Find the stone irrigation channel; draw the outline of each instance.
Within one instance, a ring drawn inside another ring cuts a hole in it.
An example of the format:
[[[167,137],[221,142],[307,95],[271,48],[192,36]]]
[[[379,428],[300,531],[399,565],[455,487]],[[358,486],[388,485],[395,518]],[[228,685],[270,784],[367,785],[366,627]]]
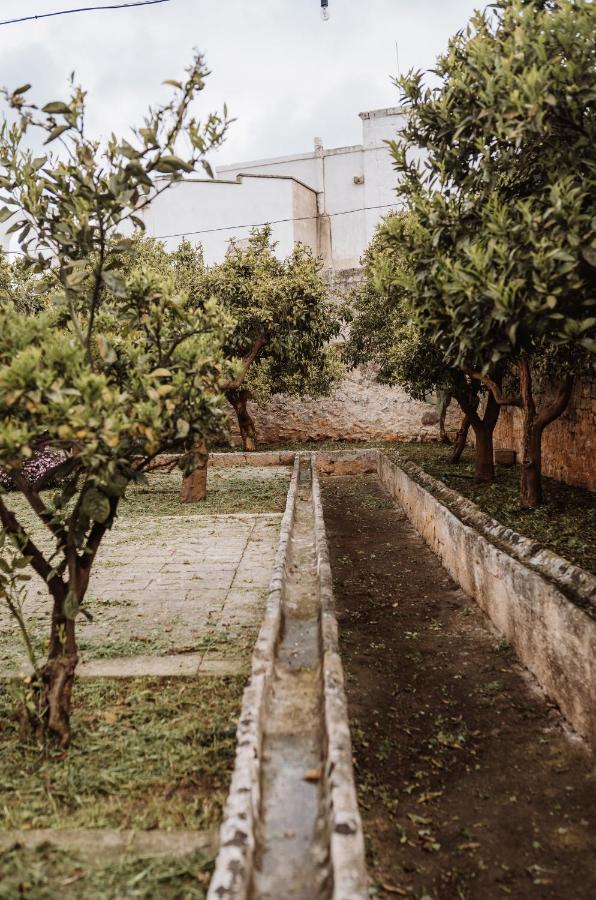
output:
[[[409,463],[395,462],[378,450],[307,453],[214,454],[209,477],[289,480],[285,511],[202,516],[163,516],[134,522],[144,550],[141,560],[126,531],[114,536],[109,565],[99,569],[93,593],[110,600],[97,623],[86,626],[81,674],[89,680],[153,676],[167,680],[248,676],[236,730],[236,757],[220,832],[166,829],[148,832],[123,828],[96,832],[96,846],[112,857],[134,846],[147,859],[218,853],[208,890],[209,900],[358,900],[404,896],[434,900],[490,900],[507,894],[527,898],[593,897],[596,893],[589,867],[590,825],[595,807],[593,772],[588,745],[596,738],[594,578],[502,528]],[[59,832],[41,828],[0,833],[0,852],[16,840],[30,848],[50,841],[88,854],[94,831]],[[196,897],[198,893],[166,893],[164,886],[141,896]],[[24,663],[9,656],[3,663],[5,676]],[[487,795],[491,814],[477,810],[477,797]],[[489,686],[474,671],[493,672]],[[130,896],[123,892],[67,896]],[[423,770],[430,766],[434,774],[425,785]],[[483,845],[481,827],[494,836]],[[483,731],[492,734],[481,754]],[[433,720],[436,734],[420,727]],[[550,783],[561,772],[565,786]],[[517,773],[531,759],[526,776]]]

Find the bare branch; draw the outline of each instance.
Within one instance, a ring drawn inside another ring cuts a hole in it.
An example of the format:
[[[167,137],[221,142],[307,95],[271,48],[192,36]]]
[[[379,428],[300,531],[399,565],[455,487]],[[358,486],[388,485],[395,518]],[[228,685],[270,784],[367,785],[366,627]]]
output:
[[[28,536],[25,530],[18,521],[13,512],[6,507],[0,496],[0,521],[5,530],[14,538],[23,556],[29,558],[32,566],[38,575],[49,584],[51,580],[57,577],[57,574],[47,561],[39,549]]]
[[[490,390],[495,400],[499,406],[512,406],[521,407],[522,403],[520,395],[515,395],[507,396],[503,394],[501,386],[488,376],[470,369],[464,369],[465,374],[469,377],[482,383]]]

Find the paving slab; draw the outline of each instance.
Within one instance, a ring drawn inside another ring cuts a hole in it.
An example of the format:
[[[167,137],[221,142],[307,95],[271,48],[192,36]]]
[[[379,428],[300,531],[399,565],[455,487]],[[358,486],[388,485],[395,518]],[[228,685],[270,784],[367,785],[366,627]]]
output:
[[[80,616],[77,625],[82,667],[91,661],[96,671],[100,663],[118,668],[121,657],[166,657],[166,662],[152,664],[152,668],[138,674],[153,674],[161,666],[164,674],[187,674],[192,666],[197,673],[201,658],[215,638],[223,640],[223,630],[231,626],[258,628],[262,617],[277,545],[281,517],[278,513],[255,514],[241,513],[222,516],[199,515],[147,517],[135,523],[135,529],[116,528],[102,547],[90,585],[86,607],[93,616],[92,623]],[[4,607],[0,605],[0,675],[29,669],[15,625]],[[50,606],[45,586],[36,576],[30,583],[25,609],[34,639],[39,646],[49,631]],[[188,658],[193,651],[199,654],[197,662]],[[133,663],[126,663],[132,675]],[[139,667],[148,666],[146,662],[139,661]]]
[[[202,831],[148,831],[144,832],[129,830],[95,829],[59,830],[52,829],[34,829],[30,830],[13,830],[0,832],[0,852],[4,852],[16,845],[33,849],[42,845],[50,844],[63,850],[76,852],[93,858],[102,863],[112,858],[121,858],[123,854],[152,857],[180,857],[200,852],[211,854],[216,853],[218,843],[216,830]]]

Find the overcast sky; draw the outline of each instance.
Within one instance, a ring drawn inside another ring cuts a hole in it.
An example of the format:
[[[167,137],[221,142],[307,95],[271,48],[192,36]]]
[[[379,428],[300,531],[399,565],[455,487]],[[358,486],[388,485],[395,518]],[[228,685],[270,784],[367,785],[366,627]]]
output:
[[[44,102],[65,97],[68,77],[72,70],[89,93],[89,126],[98,136],[113,130],[122,135],[130,123],[139,123],[147,106],[165,96],[162,80],[179,77],[195,46],[204,53],[212,73],[197,110],[219,109],[226,100],[230,114],[237,119],[214,163],[223,164],[310,150],[317,134],[328,148],[361,142],[359,111],[395,105],[398,93],[390,81],[397,71],[396,40],[402,73],[412,67],[429,69],[452,33],[463,27],[474,9],[485,5],[484,0],[329,0],[330,21],[320,20],[320,0],[172,0],[168,3],[128,10],[90,12],[0,27],[0,84],[11,87],[32,81],[35,99]],[[0,19],[116,1],[112,0],[0,0]]]

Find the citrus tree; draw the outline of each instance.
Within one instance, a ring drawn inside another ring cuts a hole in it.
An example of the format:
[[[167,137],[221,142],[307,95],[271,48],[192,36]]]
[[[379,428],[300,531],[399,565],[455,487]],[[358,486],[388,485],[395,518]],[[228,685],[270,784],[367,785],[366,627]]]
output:
[[[381,383],[400,386],[414,399],[424,401],[433,393],[445,402],[445,398],[455,398],[464,413],[451,460],[458,462],[464,449],[469,428],[473,428],[476,437],[475,478],[478,482],[491,482],[494,478],[492,435],[497,421],[499,408],[492,400],[487,403],[483,412],[478,409],[481,386],[451,363],[412,314],[412,307],[416,302],[416,287],[415,272],[405,248],[409,243],[419,241],[417,220],[411,212],[388,215],[378,228],[363,258],[363,280],[351,300],[348,314],[351,319],[350,335],[346,347],[347,357],[353,365],[374,362],[378,368],[376,379]]]
[[[413,267],[416,289],[410,308],[415,321],[451,363],[487,388],[496,405],[514,404],[522,410],[523,430],[521,505],[531,509],[541,502],[541,451],[543,431],[567,408],[575,375],[593,359],[595,344],[596,191],[595,40],[593,4],[587,0],[498,0],[483,13],[476,13],[466,30],[455,36],[437,65],[438,86],[426,88],[423,74],[415,71],[400,81],[407,119],[403,135],[391,145],[401,183],[398,190],[419,223],[415,238],[404,242]],[[544,359],[562,358],[567,362],[551,370],[557,375],[551,393],[539,398],[533,380]],[[514,374],[512,392],[504,392],[494,369]],[[412,150],[424,159],[416,163]]]
[[[48,102],[41,110],[27,101],[29,84],[5,93],[13,122],[0,125],[0,217],[17,236],[26,267],[39,278],[51,272],[57,288],[43,312],[24,311],[0,294],[0,464],[37,518],[45,538],[23,524],[10,494],[0,491],[0,523],[14,550],[1,552],[0,591],[14,612],[15,576],[25,562],[47,586],[52,610],[48,661],[36,668],[30,707],[37,727],[66,747],[70,739],[70,698],[77,662],[76,619],[86,612],[84,603],[92,567],[103,538],[114,523],[127,484],[140,478],[154,456],[164,451],[181,451],[181,464],[188,474],[197,463],[195,449],[223,417],[221,385],[233,376],[223,354],[228,320],[214,302],[207,302],[198,314],[187,291],[179,291],[167,274],[124,271],[123,260],[131,245],[124,231],[143,227],[138,212],[183,175],[206,163],[205,154],[224,139],[226,116],[208,115],[200,125],[191,115],[191,102],[205,85],[206,70],[201,57],[195,58],[182,82],[170,82],[172,99],[150,110],[143,124],[126,140],[112,136],[102,145],[85,134],[85,93],[74,85],[69,100]],[[62,488],[49,496],[23,477],[23,467],[42,445],[68,455],[61,467]],[[182,159],[177,150],[181,133],[188,136],[192,150]],[[27,149],[30,137],[48,148],[41,156]]]
[[[321,264],[304,245],[297,244],[290,255],[282,261],[275,256],[270,227],[253,231],[245,247],[232,242],[225,261],[207,269],[205,291],[218,301],[234,320],[235,325],[226,348],[229,357],[242,360],[238,374],[227,386],[226,395],[236,413],[244,448],[252,451],[256,446],[255,426],[246,406],[251,397],[265,399],[276,394],[318,396],[328,393],[341,374],[338,356],[331,342],[339,334],[340,324],[337,310],[328,297],[328,287],[321,275]]]

